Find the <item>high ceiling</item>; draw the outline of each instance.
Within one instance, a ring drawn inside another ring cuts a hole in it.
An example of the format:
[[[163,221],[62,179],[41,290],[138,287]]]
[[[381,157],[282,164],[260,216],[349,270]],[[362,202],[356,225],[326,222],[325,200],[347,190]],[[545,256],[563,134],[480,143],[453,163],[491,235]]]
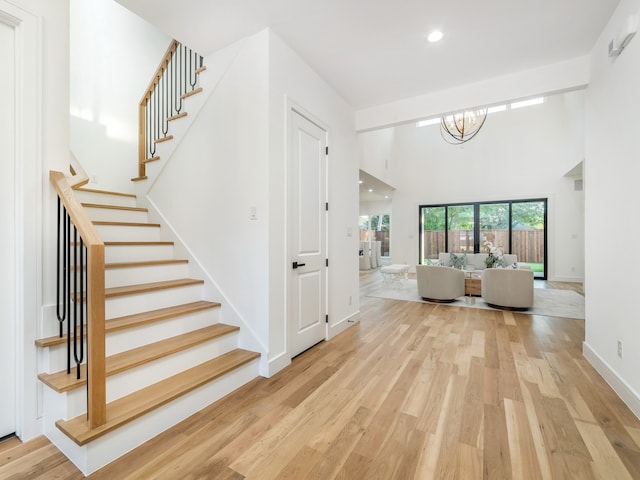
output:
[[[268,26],[296,51],[356,109],[369,107],[585,55],[589,53],[620,0],[540,0],[536,1],[484,0],[435,1],[431,0],[180,0],[117,0],[122,4],[161,29],[205,55]],[[425,36],[434,29],[442,30],[445,38],[437,44],[428,44]]]

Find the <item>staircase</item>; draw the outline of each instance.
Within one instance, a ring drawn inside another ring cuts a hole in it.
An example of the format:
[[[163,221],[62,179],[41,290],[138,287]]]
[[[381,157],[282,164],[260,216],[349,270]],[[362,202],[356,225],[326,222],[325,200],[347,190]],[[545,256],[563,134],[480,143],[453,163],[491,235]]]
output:
[[[189,277],[189,264],[187,260],[174,257],[173,242],[162,241],[161,225],[148,222],[146,209],[138,207],[134,195],[79,188],[75,193],[104,242],[105,263],[106,399],[106,423],[91,429],[87,421],[86,390],[87,378],[86,365],[81,366],[79,379],[74,369],[67,375],[67,338],[56,336],[37,340],[45,372],[37,376],[46,386],[44,396],[44,432],[86,476],[258,376],[259,354],[238,348],[238,327],[222,324],[218,318],[220,304],[203,299],[203,281]],[[84,301],[77,295],[74,301]]]

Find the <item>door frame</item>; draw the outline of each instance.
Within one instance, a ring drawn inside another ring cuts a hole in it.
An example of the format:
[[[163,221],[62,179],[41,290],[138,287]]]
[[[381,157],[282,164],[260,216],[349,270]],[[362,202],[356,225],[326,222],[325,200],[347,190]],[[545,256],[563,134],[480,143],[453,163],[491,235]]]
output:
[[[15,213],[15,297],[16,393],[16,435],[24,441],[34,438],[42,433],[42,386],[36,381],[38,369],[37,351],[34,344],[40,330],[43,268],[42,255],[43,208],[42,121],[42,68],[43,64],[42,41],[42,21],[38,16],[4,0],[0,0],[0,21],[14,28],[16,57],[15,106],[15,175],[14,179]]]
[[[297,113],[323,130],[326,135],[326,144],[330,145],[330,130],[326,124],[309,111],[288,97],[286,97],[285,120],[286,169],[285,182],[285,248],[284,252],[285,258],[285,344],[288,357],[292,359],[292,331],[293,327],[292,318],[292,278],[290,262],[293,254],[291,250],[290,237],[293,221],[289,201],[289,195],[292,179],[290,174],[292,157],[291,145],[292,139],[292,114]],[[330,256],[330,208],[325,215],[325,253],[327,260]],[[330,315],[330,270],[326,266],[325,283],[325,314]],[[326,202],[330,204],[330,155],[326,155],[325,178],[325,194]],[[328,339],[330,323],[325,324],[324,340]]]

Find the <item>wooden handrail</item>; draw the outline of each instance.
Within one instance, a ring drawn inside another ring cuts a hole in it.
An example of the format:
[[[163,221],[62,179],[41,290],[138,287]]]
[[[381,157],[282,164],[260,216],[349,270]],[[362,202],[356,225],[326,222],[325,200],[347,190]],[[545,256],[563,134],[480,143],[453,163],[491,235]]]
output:
[[[158,144],[173,138],[169,133],[169,126],[171,122],[185,116],[183,101],[192,95],[203,91],[198,86],[199,75],[206,69],[203,65],[203,57],[196,52],[176,40],[172,40],[141,99],[138,108],[139,119],[138,126],[139,131],[138,140],[138,176],[131,181],[146,180],[146,164],[150,161],[160,159],[155,150]]]
[[[104,243],[72,190],[87,182],[86,178],[77,175],[73,177],[65,177],[63,173],[55,171],[50,171],[50,180],[84,243],[87,249],[87,322],[88,326],[87,339],[88,394],[87,417],[90,428],[95,428],[106,423],[106,386],[105,363],[105,274]]]
[[[139,177],[144,177],[146,172],[145,159],[146,161],[145,148],[145,112],[146,104],[161,78],[169,63],[169,62],[179,46],[179,42],[174,39],[170,44],[161,60],[157,69],[152,78],[139,103],[139,115],[138,166],[138,173]]]

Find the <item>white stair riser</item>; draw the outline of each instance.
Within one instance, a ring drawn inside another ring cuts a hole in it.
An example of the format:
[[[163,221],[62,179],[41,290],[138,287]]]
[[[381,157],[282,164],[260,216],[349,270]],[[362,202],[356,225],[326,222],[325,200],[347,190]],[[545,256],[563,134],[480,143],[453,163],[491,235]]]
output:
[[[163,321],[110,333],[107,337],[106,346],[106,351],[108,356],[135,348],[144,345],[219,323],[219,308],[213,308],[169,319]]]
[[[120,241],[124,240],[143,241],[160,241],[160,228],[156,226],[131,226],[109,225],[94,225],[97,231],[103,241]]]
[[[132,207],[136,206],[136,197],[131,197],[92,192],[88,192],[80,190],[74,190],[75,194],[81,203],[102,204]]]
[[[89,475],[119,457],[164,431],[168,429],[226,395],[252,380],[258,375],[259,361],[255,360],[243,366],[159,408],[116,430],[105,435],[85,446],[80,447],[54,427],[46,430],[45,434],[85,475]],[[48,427],[54,423],[47,423]]]
[[[105,284],[106,288],[146,283],[184,278],[189,277],[189,268],[187,263],[178,263],[174,264],[168,264],[119,268],[109,268],[105,270]]]
[[[105,318],[113,318],[172,306],[182,304],[198,301],[202,299],[202,284],[198,284],[183,287],[166,289],[132,295],[108,298],[105,303]]]
[[[113,263],[171,259],[173,258],[173,245],[166,244],[160,245],[129,245],[117,246],[109,245],[105,246],[105,263]]]
[[[67,420],[79,415],[87,411],[87,397],[86,388],[82,388],[74,389],[68,392],[58,393],[52,389],[45,387],[44,392],[45,415],[50,419],[52,424],[61,419]]]
[[[106,355],[108,356],[174,336],[214,324],[219,323],[219,308],[213,308],[140,326],[110,333],[106,337]],[[51,373],[66,369],[67,356],[66,351],[67,347],[66,343],[43,349],[41,371]]]
[[[139,211],[125,210],[102,208],[86,207],[85,210],[92,221],[128,222],[139,222],[148,223],[148,213],[144,211]]]
[[[231,334],[220,337],[171,355],[107,378],[107,402],[110,402],[190,368],[230,351],[237,347],[237,334]]]

